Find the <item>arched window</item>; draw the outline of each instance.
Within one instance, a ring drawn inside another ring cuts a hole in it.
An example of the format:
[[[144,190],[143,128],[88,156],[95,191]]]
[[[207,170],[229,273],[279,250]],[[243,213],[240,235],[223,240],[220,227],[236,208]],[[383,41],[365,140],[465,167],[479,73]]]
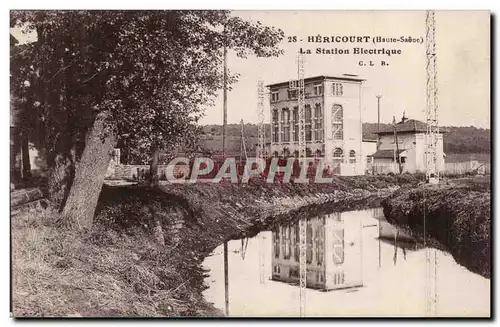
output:
[[[299,158],[299,151],[297,150],[295,151],[294,152],[294,156],[295,158]]]
[[[279,114],[277,109],[274,109],[273,112],[273,122],[277,122],[278,120],[278,116]]]
[[[311,106],[308,104],[306,104],[305,107],[305,118],[306,122],[311,120],[312,115],[311,110]]]
[[[291,230],[290,226],[287,226],[283,228],[284,236],[283,235],[284,249],[284,259],[289,259],[291,255]]]
[[[315,237],[316,257],[316,261],[319,266],[323,265],[324,253],[324,228],[319,228],[317,229],[316,230]]]
[[[349,153],[349,157],[350,163],[356,163],[356,154],[354,150],[351,150]]]
[[[276,151],[274,151],[273,156],[274,157],[276,157],[276,159],[279,155],[280,154]]]
[[[286,108],[286,107],[282,109],[282,119],[285,124],[288,124],[290,119],[290,113],[289,108]]]
[[[298,108],[296,105],[293,109],[293,126],[294,124],[293,133],[293,140],[294,142],[298,142],[299,140],[299,117]]]
[[[288,148],[284,148],[283,150],[283,154],[284,158],[288,158],[290,156],[290,152]]]
[[[335,264],[340,264],[344,262],[344,229],[337,229],[333,231],[333,260]]]
[[[316,149],[315,155],[317,158],[322,157],[322,151],[318,149],[317,151]]]
[[[311,123],[312,119],[311,106],[309,105],[305,105],[305,140],[307,141],[311,141],[312,139],[312,125]]]
[[[272,232],[274,246],[275,258],[279,258],[280,256],[280,228],[278,227]]]
[[[299,262],[300,257],[299,256],[299,250],[300,241],[299,224],[297,223],[294,228],[295,228],[295,241],[294,254],[294,258],[296,262]]]
[[[313,256],[313,231],[311,223],[307,223],[306,232],[306,243],[307,241],[306,248],[306,263],[310,264],[312,262]]]
[[[317,141],[322,141],[323,139],[323,118],[322,120],[323,115],[321,105],[320,103],[316,103],[315,106],[315,111],[314,116],[315,114],[314,121],[315,119],[314,126],[314,139]]]
[[[283,125],[282,126],[282,142],[289,142],[290,140],[290,112],[289,108],[283,108],[282,113],[282,121]]]
[[[308,158],[312,157],[312,152],[310,148],[306,148],[306,157]]]
[[[341,148],[335,148],[334,152],[333,153],[333,161],[338,163],[342,162],[343,152]]]
[[[279,117],[279,113],[277,109],[274,109],[273,112],[272,118],[273,122],[272,131],[272,141],[275,142],[279,142],[279,122],[278,124]]]
[[[315,106],[315,113],[314,117],[317,118],[321,118],[322,116],[321,104],[320,103],[316,103]]]
[[[335,122],[342,123],[343,121],[343,108],[342,106],[338,104],[334,104],[332,110],[332,120]]]
[[[338,104],[334,104],[332,108],[332,138],[335,140],[343,140],[343,108],[342,106]]]

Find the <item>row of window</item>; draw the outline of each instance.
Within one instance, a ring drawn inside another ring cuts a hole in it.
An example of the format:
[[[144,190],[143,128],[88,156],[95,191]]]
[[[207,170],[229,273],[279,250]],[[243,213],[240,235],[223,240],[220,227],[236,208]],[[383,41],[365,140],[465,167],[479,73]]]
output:
[[[313,130],[311,124],[306,124],[305,129],[305,140],[309,142],[313,140],[313,134],[314,136],[314,140],[319,141],[323,141],[323,133],[322,126],[321,122],[316,122],[314,125],[315,129]],[[290,142],[293,137],[293,142],[299,142],[299,128],[298,124],[294,124],[291,131],[290,126],[282,126],[281,133],[281,142]],[[280,142],[279,134],[280,135],[279,125],[274,125],[273,130],[272,140],[276,143]],[[292,138],[290,132],[292,131]]]
[[[305,105],[305,137],[306,141],[312,141],[313,131],[314,126],[314,140],[323,141],[323,123],[321,106],[318,102],[315,106],[314,115],[315,119],[312,118],[312,110],[310,105]],[[292,121],[290,121],[290,112],[289,108],[283,108],[281,116],[283,129],[281,131],[281,142],[290,142],[290,127],[292,127],[293,135],[293,141],[298,143],[299,139],[298,108],[294,106],[292,113]],[[332,107],[331,123],[332,127],[332,138],[335,140],[343,140],[343,107],[339,104],[334,104]],[[279,113],[278,109],[274,109],[272,115],[272,141],[276,143],[280,142]]]
[[[315,273],[316,275],[316,279],[318,283],[322,283],[325,282],[325,276],[323,272],[324,271],[315,271],[317,272],[312,271],[308,271],[307,274],[309,276]],[[288,276],[290,279],[295,278],[299,278],[300,270],[299,272],[299,267],[290,267],[289,272],[289,276]],[[280,270],[281,270],[279,265],[274,265],[273,268],[273,275],[280,275]],[[337,279],[335,279],[334,284],[337,284]]]
[[[273,242],[275,258],[279,259],[281,251],[283,251],[283,258],[286,260],[290,259],[292,255],[292,247],[293,249],[294,261],[299,262],[299,227],[298,224],[293,226],[280,227],[281,231],[277,229],[273,233]],[[314,238],[312,225],[308,225],[306,231],[306,263],[310,264],[313,262],[315,253],[316,264],[321,266],[324,262],[324,254],[325,246],[324,242],[325,238],[325,228],[319,228],[314,231]],[[344,229],[333,230],[333,263],[340,264],[344,262]],[[280,244],[280,234],[283,238],[283,242]],[[314,247],[317,251],[312,251]]]
[[[336,82],[337,83],[332,83],[331,88],[331,95],[336,96],[343,96],[343,84]],[[299,93],[299,89],[287,89],[287,99],[282,100],[294,100],[298,98]],[[313,85],[313,91],[312,96],[319,96],[323,95],[323,85],[320,83]],[[281,100],[279,91],[271,91],[271,102],[277,102]],[[304,96],[308,96],[307,92]]]
[[[315,120],[312,119],[312,110],[310,105],[305,105],[305,137],[306,141],[311,141],[314,134],[314,140],[323,140],[323,124],[322,117],[321,106],[318,102],[315,106],[314,114]],[[292,113],[292,122],[290,119],[290,108],[283,108],[281,117],[283,122],[281,133],[281,142],[290,142],[291,138],[290,132],[293,131],[293,142],[299,142],[299,118],[298,107],[294,107]],[[273,124],[272,137],[274,142],[279,142],[279,135],[280,131],[279,126],[279,112],[276,108],[273,112],[273,116],[272,118]],[[314,133],[313,131],[313,125],[314,127]]]
[[[340,163],[344,161],[344,157],[343,150],[340,148],[335,148],[333,152],[333,161],[337,163]],[[349,163],[356,163],[356,154],[355,150],[350,150],[349,153]],[[287,158],[291,156],[290,150],[286,148],[283,151],[283,158]],[[312,158],[312,152],[310,148],[306,148],[306,157],[310,158],[311,156]],[[314,156],[319,157],[323,157],[323,155],[321,150],[317,150],[314,155]],[[293,154],[294,157],[298,158],[299,154],[299,153],[298,149]],[[278,151],[274,151],[273,156],[275,157],[279,157],[279,155]]]
[[[333,152],[333,161],[339,163],[343,162],[344,157],[343,150],[340,148],[335,148]],[[356,163],[356,153],[354,150],[350,150],[349,153],[349,163]]]
[[[291,118],[294,122],[299,122],[299,115],[298,106],[294,106],[292,111],[292,115],[290,115],[290,110],[287,106],[281,110],[281,121],[285,124],[290,123]],[[307,103],[304,107],[305,121],[312,121],[313,119],[311,106]],[[320,103],[316,103],[314,107],[314,118],[318,119],[322,119],[322,109]],[[279,120],[279,110],[274,108],[272,116],[272,121],[277,123]]]
[[[282,156],[285,158],[292,156],[292,154],[288,148],[285,148],[284,147]],[[306,148],[306,157],[310,158],[311,157],[313,156],[312,150],[310,148]],[[322,151],[318,149],[314,154],[315,157],[323,157],[323,155]],[[297,150],[296,149],[293,153],[293,157],[298,158],[299,156],[299,151]],[[274,157],[278,157],[281,155],[277,152],[279,151],[274,151],[273,156]]]

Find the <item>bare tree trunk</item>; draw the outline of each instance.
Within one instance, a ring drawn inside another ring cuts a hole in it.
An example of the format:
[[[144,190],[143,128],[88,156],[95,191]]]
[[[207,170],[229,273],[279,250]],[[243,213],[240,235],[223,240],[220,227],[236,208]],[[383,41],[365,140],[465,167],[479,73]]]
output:
[[[150,186],[158,186],[159,182],[158,169],[159,158],[160,150],[157,148],[155,148],[153,154],[152,160],[150,166],[150,177],[149,175],[150,182]]]
[[[49,198],[52,204],[56,210],[61,211],[64,206],[70,190],[71,185],[73,181],[75,170],[74,162],[69,154],[65,153],[57,154],[50,172],[48,184]]]
[[[84,228],[89,228],[92,226],[95,210],[103,183],[105,174],[112,156],[112,152],[117,140],[114,135],[109,135],[102,139],[105,126],[104,121],[109,113],[103,112],[98,115],[95,121],[76,171],[75,178],[63,211],[63,215],[66,216],[72,226],[79,229]]]
[[[24,180],[31,177],[31,170],[29,152],[29,144],[27,132],[28,131],[24,130],[21,133],[21,176]]]

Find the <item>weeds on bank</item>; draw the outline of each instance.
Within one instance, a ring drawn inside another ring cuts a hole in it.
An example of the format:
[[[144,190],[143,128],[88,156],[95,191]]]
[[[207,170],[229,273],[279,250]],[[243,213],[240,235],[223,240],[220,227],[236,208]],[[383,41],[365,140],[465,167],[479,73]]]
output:
[[[122,233],[109,229],[80,232],[61,227],[59,214],[48,210],[36,213],[25,213],[12,218],[12,261],[13,313],[15,317],[53,316],[177,316],[196,313],[190,311],[183,299],[188,291],[182,284],[187,277],[179,275],[172,263],[163,255],[163,249],[157,246],[151,237],[140,230],[129,233]]]

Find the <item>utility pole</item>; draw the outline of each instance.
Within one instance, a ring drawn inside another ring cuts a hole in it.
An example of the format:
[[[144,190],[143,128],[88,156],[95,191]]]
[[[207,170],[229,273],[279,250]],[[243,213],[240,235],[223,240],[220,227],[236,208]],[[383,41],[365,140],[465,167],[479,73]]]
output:
[[[223,115],[222,138],[222,159],[224,162],[225,156],[225,132],[227,121],[227,49],[225,35],[226,37],[225,28],[224,26],[224,33],[223,64]]]
[[[222,138],[222,163],[225,159],[225,132],[227,121],[227,49],[226,30],[224,26],[224,33],[223,63],[224,67],[223,68],[223,115]],[[224,271],[225,293],[225,312],[226,316],[229,316],[229,297],[228,274],[228,242],[224,242]]]
[[[378,95],[376,96],[377,98],[378,116],[377,127],[377,150],[379,150],[380,142],[379,143],[380,137],[380,104],[380,100],[382,97],[382,95]]]
[[[401,161],[399,155],[399,148],[397,134],[396,123],[395,116],[393,116],[393,122],[394,134],[394,138],[396,146],[394,156],[394,161],[398,163],[399,171],[400,175],[402,172],[402,168]]]

